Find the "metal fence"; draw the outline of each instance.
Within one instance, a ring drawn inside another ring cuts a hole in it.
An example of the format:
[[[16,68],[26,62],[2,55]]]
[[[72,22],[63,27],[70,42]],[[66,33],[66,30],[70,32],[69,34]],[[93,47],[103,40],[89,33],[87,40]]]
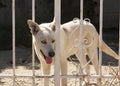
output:
[[[16,58],[15,54],[16,56],[15,50],[16,52],[15,43],[15,0],[12,0],[12,48],[13,52],[12,50],[13,64],[13,74],[9,75],[11,74],[4,75],[0,75],[0,78],[13,78],[13,86],[16,86],[15,81],[16,78],[23,77],[23,78],[26,77],[32,78],[32,85],[35,86],[36,86],[35,84],[35,80],[36,76],[38,78],[42,78],[46,77],[51,78],[55,78],[55,82],[54,85],[56,86],[60,86],[60,78],[84,78],[82,77],[89,78],[117,78],[116,76],[108,75],[102,75],[102,71],[101,67],[102,63],[102,52],[100,48],[99,51],[99,74],[97,75],[86,75],[82,74],[78,75],[60,75],[60,70],[59,66],[60,68],[59,57],[59,53],[60,45],[59,47],[60,39],[59,41],[60,37],[60,32],[59,27],[60,29],[61,15],[61,0],[53,0],[55,1],[54,6],[55,6],[54,11],[54,13],[56,21],[57,34],[56,39],[56,56],[57,58],[55,60],[55,72],[54,76],[39,76],[35,75],[35,67],[34,69],[35,63],[35,56],[34,47],[32,44],[32,75],[26,75],[22,76],[16,75],[16,70],[15,72],[16,66]],[[99,21],[100,19],[99,27],[100,29],[99,30],[100,34],[99,39],[99,46],[103,45],[102,44],[102,36],[103,20],[103,0],[100,0],[100,14]],[[32,0],[32,20],[35,21],[35,0]],[[80,0],[80,19],[83,20],[83,0]],[[80,43],[82,43],[82,30],[81,28],[80,32],[81,36],[80,34]],[[120,32],[120,15],[119,17],[119,34]],[[80,46],[80,50],[81,52],[79,53],[83,54],[81,53],[82,51],[82,46]],[[119,71],[120,69],[120,57],[119,59]],[[120,38],[119,39],[119,48],[120,46]],[[120,47],[119,49],[119,56],[120,54]],[[82,25],[80,27],[82,28]],[[83,56],[81,55],[80,55],[81,57]],[[82,58],[79,59],[82,60]],[[120,33],[119,36],[120,37]],[[81,86],[80,84],[79,86]],[[81,85],[81,82],[80,83]]]

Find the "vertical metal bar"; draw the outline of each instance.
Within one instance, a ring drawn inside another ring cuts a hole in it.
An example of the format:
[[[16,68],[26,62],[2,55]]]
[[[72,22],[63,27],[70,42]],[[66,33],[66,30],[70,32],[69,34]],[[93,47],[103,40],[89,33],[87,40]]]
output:
[[[12,0],[12,55],[13,59],[12,57],[13,63],[13,86],[15,86],[15,59],[16,61],[15,52],[15,0]]]
[[[119,77],[120,75],[120,11],[119,13]],[[119,81],[119,86],[120,86],[120,79]],[[120,2],[119,1],[119,3],[120,3]]]
[[[55,65],[55,86],[60,86],[60,31],[61,17],[61,0],[55,0],[55,9],[54,7],[55,14],[54,12],[55,16],[55,20],[56,34],[56,52]]]
[[[80,19],[83,20],[83,0],[80,0]]]
[[[100,0],[100,22],[99,26],[100,24],[99,29],[100,34],[99,39],[99,47],[100,45],[99,52],[99,74],[101,78],[102,75],[102,66],[101,68],[102,60],[102,52],[101,48],[102,44],[102,36],[103,22],[103,0]],[[100,80],[101,82],[101,79]],[[101,84],[101,83],[100,82],[100,84]]]
[[[80,74],[83,74],[83,70],[82,67],[83,67],[82,60],[83,54],[83,50],[82,46],[83,48],[82,43],[82,39],[83,25],[83,0],[80,0],[80,35],[79,39],[80,37],[79,42],[80,46],[79,50],[80,54],[79,57],[80,55],[79,59],[81,66],[80,64],[80,69],[79,70]],[[80,83],[79,81],[80,85],[82,85],[82,81],[80,77]]]
[[[32,0],[32,20],[35,21],[35,0]]]
[[[79,36],[80,40],[79,39],[80,47],[79,49],[80,55],[79,54],[80,58],[79,60],[81,65],[80,69],[80,73],[82,74],[82,53],[83,55],[82,46],[82,38],[83,26],[83,0],[80,0],[80,38]]]
[[[32,82],[33,86],[35,86],[35,67],[34,69],[35,65],[35,54],[33,42],[33,35],[32,37],[32,67],[33,79],[32,77],[33,81],[33,84]],[[35,0],[32,0],[32,20],[35,21]]]

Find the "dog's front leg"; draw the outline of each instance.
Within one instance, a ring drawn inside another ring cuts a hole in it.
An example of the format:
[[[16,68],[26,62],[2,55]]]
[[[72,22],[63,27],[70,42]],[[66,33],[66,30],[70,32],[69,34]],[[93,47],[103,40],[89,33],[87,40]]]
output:
[[[50,65],[48,65],[44,63],[42,64],[43,70],[43,75],[50,75]],[[49,78],[44,78],[44,86],[49,86]]]
[[[67,61],[64,56],[64,58],[63,58],[62,56],[60,64],[61,66],[61,74],[63,75],[67,75]],[[62,78],[62,85],[60,86],[67,86],[67,78]]]

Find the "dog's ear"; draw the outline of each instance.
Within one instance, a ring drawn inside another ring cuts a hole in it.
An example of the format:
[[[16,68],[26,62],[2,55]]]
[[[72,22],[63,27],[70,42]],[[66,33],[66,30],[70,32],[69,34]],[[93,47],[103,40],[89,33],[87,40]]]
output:
[[[35,22],[31,20],[27,20],[27,22],[32,34],[36,34],[39,30],[39,25]]]
[[[56,28],[55,27],[55,17],[51,23],[50,23],[49,27],[55,32]]]

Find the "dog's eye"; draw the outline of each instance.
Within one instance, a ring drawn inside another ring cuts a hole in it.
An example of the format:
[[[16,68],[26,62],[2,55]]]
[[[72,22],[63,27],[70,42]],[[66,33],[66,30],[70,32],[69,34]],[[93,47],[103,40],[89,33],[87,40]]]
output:
[[[56,42],[54,41],[56,40],[52,40],[52,43]]]
[[[41,42],[41,43],[46,44],[48,43],[44,40],[42,41]]]

